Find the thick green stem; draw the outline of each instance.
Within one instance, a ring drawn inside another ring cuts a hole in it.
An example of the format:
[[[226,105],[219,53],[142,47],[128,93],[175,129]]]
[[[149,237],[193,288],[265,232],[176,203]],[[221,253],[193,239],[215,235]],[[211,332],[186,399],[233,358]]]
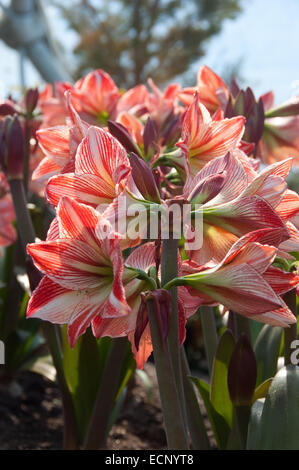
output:
[[[177,390],[182,409],[182,412],[185,425],[185,432],[187,435],[187,421],[183,379],[182,374],[181,353],[181,349],[179,337],[179,327],[178,304],[177,286],[172,286],[169,290],[171,297],[171,304],[172,308],[171,312],[169,329],[167,341],[174,372]],[[162,246],[161,273],[161,278],[162,286],[178,276],[178,240],[171,238],[163,241]]]
[[[31,119],[26,119],[25,124],[25,156],[24,160],[23,179],[24,189],[26,194],[27,194],[29,182],[30,159],[30,141],[32,133],[32,126]]]
[[[121,371],[127,347],[127,337],[114,339],[107,359],[103,373],[103,376],[95,403],[89,427],[83,449],[90,450],[104,449],[105,447],[107,428],[111,412],[114,404],[118,389]]]
[[[27,206],[27,200],[24,188],[23,182],[20,180],[11,180],[9,183],[14,205],[16,216],[18,228],[18,232],[20,237],[23,249],[26,257],[26,248],[28,243],[33,243],[35,240],[35,233],[31,218]]]
[[[189,365],[186,356],[184,348],[182,348],[181,354],[184,389],[186,401],[186,406],[188,425],[190,433],[192,444],[192,449],[197,450],[206,450],[210,449],[210,445],[206,431],[203,418],[200,409],[197,397],[195,392],[194,387],[190,379],[191,374],[189,369]]]
[[[218,342],[218,338],[214,311],[213,307],[206,306],[202,306],[200,309],[200,316],[203,335],[205,348],[206,353],[207,357],[209,372],[211,375],[212,371],[213,363],[217,348]]]
[[[153,350],[156,370],[159,388],[162,409],[166,433],[168,448],[172,450],[185,450],[189,448],[185,432],[185,425],[179,397],[176,385],[176,381],[171,360],[167,342],[164,345],[162,338],[156,315],[154,302],[151,298],[147,302],[147,309],[153,346]]]
[[[243,332],[244,333],[246,334],[250,342],[251,342],[251,335],[250,328],[249,319],[245,317],[234,312],[231,313],[233,313],[234,321],[234,327],[236,338],[237,340]]]
[[[292,323],[289,327],[284,329],[284,355],[285,365],[291,364],[291,355],[294,351],[294,346],[292,347],[293,341],[297,339],[297,323]],[[283,298],[285,302],[295,316],[297,316],[296,297],[296,289],[293,289],[285,294],[284,294]]]

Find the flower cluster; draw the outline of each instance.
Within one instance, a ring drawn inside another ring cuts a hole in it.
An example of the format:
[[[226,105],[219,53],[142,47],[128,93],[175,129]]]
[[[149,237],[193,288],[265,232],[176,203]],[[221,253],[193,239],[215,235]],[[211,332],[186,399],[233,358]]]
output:
[[[90,325],[95,336],[129,337],[138,367],[142,367],[152,350],[144,295],[150,295],[167,310],[167,289],[178,285],[178,298],[180,341],[184,341],[186,319],[195,313],[200,305],[221,305],[230,310],[258,321],[285,327],[297,321],[281,296],[298,285],[298,274],[293,270],[282,269],[293,264],[292,252],[299,251],[299,233],[295,223],[299,208],[299,195],[287,188],[286,180],[293,162],[297,163],[298,139],[294,132],[297,121],[298,103],[285,105],[274,109],[269,96],[265,95],[257,102],[249,88],[243,92],[234,81],[230,88],[206,66],[199,71],[197,86],[185,89],[173,83],[162,93],[151,80],[148,87],[140,85],[122,94],[108,74],[101,70],[94,71],[74,84],[57,83],[55,94],[49,85],[39,97],[39,106],[43,113],[41,125],[36,135],[44,156],[33,172],[33,179],[44,184],[47,201],[56,208],[56,216],[49,229],[46,241],[29,244],[27,249],[37,268],[45,275],[29,301],[27,316],[67,325],[69,341],[72,346]],[[178,276],[163,286],[160,272],[163,217],[173,205],[179,208],[188,207],[188,219],[179,211],[168,221],[169,237],[178,238]],[[200,229],[201,244],[192,244],[192,239]],[[259,157],[270,165],[259,171]],[[174,221],[183,232],[177,235]]]

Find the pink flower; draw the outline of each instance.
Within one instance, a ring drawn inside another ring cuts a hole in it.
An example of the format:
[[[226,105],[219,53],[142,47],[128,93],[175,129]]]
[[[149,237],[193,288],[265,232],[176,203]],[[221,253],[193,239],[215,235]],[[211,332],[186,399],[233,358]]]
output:
[[[119,91],[117,87],[109,74],[100,69],[98,69],[88,74],[76,82],[71,90],[71,100],[74,107],[82,119],[92,124],[106,124],[108,118],[114,119],[116,111],[116,108],[119,97]]]
[[[203,104],[199,103],[197,94],[195,95],[191,104],[187,111],[183,124],[181,140],[176,145],[183,151],[182,159],[186,158],[187,169],[190,166],[190,172],[193,176],[209,161],[216,157],[223,156],[229,151],[237,148],[240,143],[244,130],[245,117],[240,116],[228,119],[217,120],[213,121],[208,111]]]
[[[220,107],[222,107],[223,102],[225,102],[228,97],[229,93],[227,85],[224,82],[218,75],[205,65],[206,66],[201,67],[198,73],[197,82],[197,86],[193,87],[186,88],[179,92],[179,98],[185,105],[189,106],[193,101],[194,93],[198,92],[198,98],[200,103],[201,103],[208,109],[210,113],[214,113]]]
[[[282,162],[278,168],[268,168],[263,172],[254,176],[245,169],[241,161],[235,157],[234,152],[222,157],[218,157],[211,161],[192,179],[187,180],[184,190],[183,197],[193,204],[199,205],[195,211],[194,216],[202,217],[203,227],[203,243],[201,249],[190,251],[190,257],[200,265],[212,259],[219,261],[224,258],[228,251],[238,238],[255,231],[270,228],[277,230],[281,233],[280,243],[290,237],[287,227],[280,216],[279,208],[286,190],[285,178],[287,174],[286,168],[290,169],[290,162]],[[252,180],[248,183],[249,175]]]
[[[77,150],[74,165],[74,172],[61,174],[50,178],[46,188],[46,193],[49,200],[52,204],[57,205],[61,197],[65,195],[73,198],[80,202],[92,205],[95,207],[100,204],[112,202],[121,188],[125,185],[126,180],[130,173],[130,165],[127,153],[120,143],[109,133],[98,127],[91,126],[88,130],[86,136],[82,141]]]
[[[79,336],[83,334],[91,322],[99,315],[103,318],[112,318],[125,316],[129,314],[131,310],[126,300],[123,282],[131,279],[135,274],[125,270],[119,240],[116,233],[113,238],[105,237],[100,238],[101,231],[97,227],[107,226],[107,221],[92,208],[78,203],[68,198],[63,198],[57,207],[57,220],[53,225],[47,241],[27,245],[27,251],[31,256],[36,267],[45,275],[37,288],[33,293],[28,305],[27,316],[40,318],[55,323],[68,324],[68,337],[72,347]]]
[[[180,279],[181,284],[185,286],[182,295],[187,309],[189,304],[191,309],[194,309],[194,299],[198,298],[198,304],[205,305],[222,304],[228,309],[247,317],[261,322],[284,327],[296,322],[296,318],[278,295],[292,289],[295,281],[295,276],[270,267],[276,255],[276,248],[258,243],[248,243],[245,239],[234,244],[221,263],[201,266],[192,261],[183,261],[181,271],[183,275]]]
[[[67,125],[61,125],[48,128],[39,129],[36,133],[36,137],[38,141],[40,150],[44,156],[34,170],[32,176],[33,181],[42,184],[47,182],[50,177],[56,174],[69,172],[74,170],[74,162],[75,154],[79,144],[85,136],[89,125],[80,119],[78,114],[73,107],[70,101],[70,93],[67,91],[65,96],[68,107],[69,119],[70,123]]]

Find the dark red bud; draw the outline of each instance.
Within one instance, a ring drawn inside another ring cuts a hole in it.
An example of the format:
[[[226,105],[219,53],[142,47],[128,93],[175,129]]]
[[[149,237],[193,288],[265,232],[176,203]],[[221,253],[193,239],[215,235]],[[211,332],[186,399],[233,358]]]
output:
[[[189,195],[188,200],[198,204],[203,204],[209,201],[215,197],[219,193],[223,186],[226,180],[227,175],[225,171],[217,174],[208,176],[203,180],[199,182],[197,186],[196,185],[191,194]]]
[[[143,159],[139,157],[135,154],[131,152],[130,161],[132,169],[132,176],[137,188],[145,199],[153,202],[160,203],[160,197],[158,189],[152,172]]]
[[[255,355],[248,338],[246,334],[242,333],[236,344],[230,360],[228,371],[228,384],[229,392],[232,403],[236,406],[250,406],[251,404],[255,388],[257,375],[257,367]]]
[[[126,128],[126,127],[119,123],[112,121],[108,120],[108,128],[110,132],[124,147],[127,151],[128,153],[133,152],[140,156],[141,156],[140,151],[137,145],[133,140],[130,134]]]
[[[134,341],[137,352],[139,348],[139,344],[143,333],[148,323],[148,317],[146,307],[146,302],[144,296],[141,297],[141,302],[138,310],[136,322],[136,326],[134,336]]]
[[[240,88],[235,78],[232,78],[230,85],[230,91],[233,97],[235,98],[238,94],[240,92]]]
[[[150,150],[154,149],[155,144],[157,141],[158,134],[158,130],[156,122],[151,118],[149,117],[147,120],[146,124],[144,129],[143,136],[144,149],[145,155],[148,155]]]
[[[159,289],[152,292],[156,308],[156,313],[158,322],[160,329],[162,339],[164,344],[166,342],[169,330],[170,323],[171,305],[171,296],[168,290],[163,289]]]
[[[163,147],[165,145],[170,145],[178,141],[180,136],[181,130],[181,115],[179,114],[174,117],[173,118],[166,127],[163,133],[162,143]]]
[[[24,132],[20,121],[17,115],[13,117],[8,116],[0,122],[0,160],[2,168],[8,180],[17,179],[23,179],[23,168],[25,155],[24,144]]]
[[[17,112],[14,103],[10,100],[4,100],[0,105],[0,116],[5,116],[9,115],[12,116]]]
[[[25,102],[26,110],[27,114],[32,115],[32,114],[36,107],[38,102],[39,97],[39,93],[37,88],[33,89],[28,89],[25,96]]]

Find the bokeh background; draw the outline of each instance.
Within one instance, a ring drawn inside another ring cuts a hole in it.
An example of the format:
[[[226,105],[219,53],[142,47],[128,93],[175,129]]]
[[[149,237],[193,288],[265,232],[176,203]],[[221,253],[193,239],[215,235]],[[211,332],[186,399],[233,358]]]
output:
[[[55,46],[71,76],[75,78],[93,68],[103,68],[110,73],[118,85],[125,87],[152,76],[160,86],[177,78],[184,85],[194,84],[199,65],[206,64],[227,80],[233,75],[237,76],[239,83],[251,86],[257,96],[269,90],[274,90],[277,104],[299,93],[298,42],[299,22],[299,0],[293,0],[220,0],[159,0],[113,0],[109,2],[98,0],[67,0],[63,2],[48,0],[42,2]],[[4,96],[11,92],[18,93],[22,85],[31,86],[41,85],[44,81],[26,57],[0,40],[0,94]],[[2,0],[2,10],[10,4],[10,0]]]

